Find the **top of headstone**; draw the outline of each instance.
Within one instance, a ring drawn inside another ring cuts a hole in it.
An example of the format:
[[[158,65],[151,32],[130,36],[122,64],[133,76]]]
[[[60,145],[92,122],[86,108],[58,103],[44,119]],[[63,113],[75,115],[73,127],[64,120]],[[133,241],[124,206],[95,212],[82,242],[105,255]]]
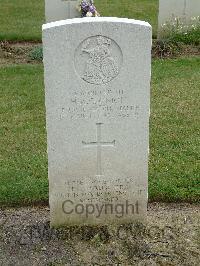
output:
[[[151,28],[151,26],[148,22],[137,20],[125,18],[109,17],[88,17],[84,18],[76,18],[64,20],[57,21],[48,23],[43,25],[42,28],[44,30],[49,29],[55,27],[67,25],[71,24],[75,24],[93,22],[109,22],[133,24],[137,25],[144,26]]]

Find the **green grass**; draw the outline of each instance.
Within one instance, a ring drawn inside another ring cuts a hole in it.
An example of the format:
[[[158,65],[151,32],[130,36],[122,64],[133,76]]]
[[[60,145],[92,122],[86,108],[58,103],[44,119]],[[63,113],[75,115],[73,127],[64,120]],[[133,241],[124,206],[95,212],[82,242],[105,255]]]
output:
[[[200,172],[197,165],[198,156],[199,126],[199,119],[198,108],[199,104],[200,64],[200,59],[196,58],[189,59],[167,60],[157,60],[153,62],[151,109],[149,187],[150,200],[171,201],[187,201],[196,202],[200,200],[200,191],[197,187],[198,176]],[[43,78],[43,69],[41,65],[22,65],[20,66],[9,66],[0,68],[0,133],[1,137],[0,170],[0,205],[20,205],[48,201],[47,159],[46,148],[45,120]]]
[[[1,27],[0,34],[0,40],[41,40],[41,27],[44,21],[44,0],[0,0],[0,5],[1,9],[0,16],[0,23]],[[153,32],[154,36],[156,35],[157,27],[158,0],[96,0],[95,2],[98,9],[102,16],[112,16],[125,17],[139,19],[147,21],[153,26]]]
[[[36,41],[41,40],[41,28],[44,21],[44,1],[40,0],[0,0],[0,40],[12,40],[22,41],[27,40]]]
[[[200,58],[189,58],[191,59],[168,60],[164,61],[160,60],[156,60],[153,64],[152,91],[151,100],[151,117],[150,168],[149,174],[150,182],[150,198],[153,200],[176,201],[195,201],[200,200],[200,178],[200,164],[198,164],[199,143],[200,137],[199,128],[200,124],[199,113],[200,69]]]
[[[153,34],[155,38],[157,32],[158,12],[158,0],[95,0],[95,2],[99,12],[100,12],[101,16],[106,16],[111,17],[109,16],[121,17],[132,18],[146,21],[150,23],[152,25],[153,29]]]
[[[42,201],[48,197],[47,167],[46,148],[45,120],[44,107],[43,70],[42,66],[25,66],[10,67],[0,68],[0,131],[1,139],[0,143],[1,147],[0,158],[0,203],[19,203],[24,204],[26,203]]]

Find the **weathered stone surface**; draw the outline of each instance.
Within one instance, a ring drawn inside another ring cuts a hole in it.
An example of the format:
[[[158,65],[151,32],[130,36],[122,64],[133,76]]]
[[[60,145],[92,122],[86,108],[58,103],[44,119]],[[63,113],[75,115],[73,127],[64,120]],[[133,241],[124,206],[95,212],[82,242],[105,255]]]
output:
[[[46,22],[52,22],[56,21],[61,20],[76,18],[80,17],[80,13],[76,9],[78,2],[77,0],[45,0],[45,12]]]
[[[147,192],[149,129],[151,53],[151,26],[146,22],[125,19],[111,18],[86,18],[62,21],[43,25],[44,62],[45,70],[46,109],[47,125],[50,195],[51,225],[56,226],[74,224],[96,224],[129,222],[135,219],[142,219],[146,216],[147,200]]]

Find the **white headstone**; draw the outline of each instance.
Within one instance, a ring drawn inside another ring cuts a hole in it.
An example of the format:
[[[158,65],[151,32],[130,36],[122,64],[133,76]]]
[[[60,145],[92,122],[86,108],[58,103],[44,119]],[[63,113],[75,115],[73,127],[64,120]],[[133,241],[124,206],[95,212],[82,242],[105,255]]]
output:
[[[182,22],[187,25],[187,24],[191,23],[191,18],[194,17],[200,16],[200,0],[159,0],[159,12],[158,25],[158,29],[159,35],[162,30],[162,25],[166,23],[167,22],[174,22],[175,18],[177,18]]]
[[[55,21],[69,19],[73,18],[77,18],[81,16],[77,9],[78,1],[76,0],[45,0],[45,12],[46,22],[53,22]]]
[[[150,93],[151,51],[151,27],[148,23],[134,20],[113,18],[85,18],[62,21],[43,25],[43,33],[46,103],[47,134],[48,142],[48,160],[50,191],[50,201],[51,225],[55,226],[75,224],[97,224],[130,222],[136,219],[145,219],[147,205],[149,126]]]

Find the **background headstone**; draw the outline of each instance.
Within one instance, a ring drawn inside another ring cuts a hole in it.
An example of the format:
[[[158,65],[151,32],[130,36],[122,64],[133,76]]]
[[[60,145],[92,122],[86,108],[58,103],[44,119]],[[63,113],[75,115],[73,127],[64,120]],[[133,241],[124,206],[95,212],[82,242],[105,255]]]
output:
[[[78,1],[76,0],[45,0],[45,12],[46,22],[53,22],[55,21],[69,19],[73,18],[77,18],[81,16],[81,15],[76,8],[78,4]]]
[[[188,24],[191,22],[191,18],[194,17],[200,16],[200,0],[159,0],[159,9],[158,28],[159,35],[162,29],[162,25],[167,22],[173,22],[175,18],[179,18],[180,20],[186,24]]]
[[[136,219],[145,219],[147,205],[149,124],[150,96],[151,45],[151,26],[145,22],[126,19],[110,18],[85,18],[60,21],[54,23],[43,25],[43,37],[44,53],[46,105],[48,148],[48,158],[50,193],[51,225],[56,226],[74,224],[97,224],[130,222]]]

